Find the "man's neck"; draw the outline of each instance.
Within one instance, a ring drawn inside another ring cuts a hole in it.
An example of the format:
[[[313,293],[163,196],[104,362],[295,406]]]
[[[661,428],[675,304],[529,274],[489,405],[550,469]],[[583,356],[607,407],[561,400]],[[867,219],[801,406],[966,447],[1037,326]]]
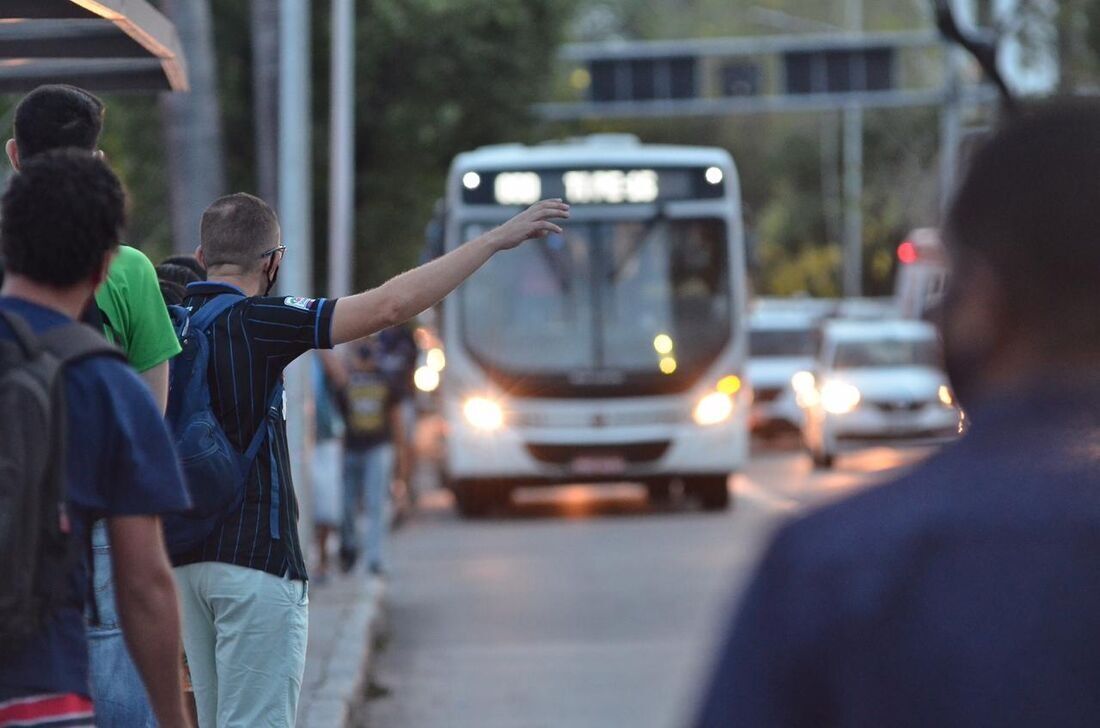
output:
[[[9,296],[25,300],[58,312],[72,319],[79,319],[86,307],[94,292],[94,287],[89,283],[82,283],[70,288],[58,288],[37,283],[23,276],[9,272],[5,278],[3,287],[0,291],[0,296]]]
[[[207,281],[213,283],[217,283],[230,285],[239,289],[247,296],[256,296],[261,295],[262,291],[260,284],[255,280],[253,276],[246,276],[215,273],[208,273]]]
[[[1018,395],[1020,391],[1041,382],[1075,381],[1100,370],[1100,356],[1091,351],[1083,351],[1079,354],[1063,353],[1053,358],[1049,352],[1034,346],[1019,346],[1002,350],[995,356],[991,357],[981,377],[980,387],[975,393],[979,400]]]

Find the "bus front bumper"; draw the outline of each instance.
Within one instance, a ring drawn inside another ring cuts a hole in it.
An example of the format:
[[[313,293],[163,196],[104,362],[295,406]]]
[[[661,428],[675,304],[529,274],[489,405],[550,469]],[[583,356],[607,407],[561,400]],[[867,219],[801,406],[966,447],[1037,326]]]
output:
[[[447,445],[447,476],[453,480],[481,479],[511,481],[520,485],[557,484],[583,482],[651,481],[669,478],[735,473],[743,468],[748,454],[746,413],[740,413],[724,423],[703,427],[691,423],[627,428],[505,428],[492,432],[477,431],[465,423],[451,423]]]

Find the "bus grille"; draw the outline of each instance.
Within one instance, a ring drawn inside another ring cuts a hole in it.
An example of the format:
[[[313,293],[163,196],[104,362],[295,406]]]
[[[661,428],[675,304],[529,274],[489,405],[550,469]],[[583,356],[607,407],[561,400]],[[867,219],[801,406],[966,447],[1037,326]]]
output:
[[[660,459],[668,450],[670,446],[669,440],[631,443],[598,445],[550,445],[529,443],[526,447],[531,456],[540,461],[555,464],[567,464],[579,457],[622,457],[626,463],[649,463]]]

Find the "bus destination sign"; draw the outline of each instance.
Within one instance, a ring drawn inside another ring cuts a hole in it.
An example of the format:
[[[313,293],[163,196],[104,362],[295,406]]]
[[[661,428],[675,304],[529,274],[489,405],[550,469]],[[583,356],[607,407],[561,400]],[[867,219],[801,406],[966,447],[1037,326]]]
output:
[[[463,200],[466,204],[524,206],[532,204],[540,199],[557,197],[575,205],[648,204],[670,200],[711,199],[721,198],[724,193],[724,173],[717,167],[702,168],[624,169],[551,169],[541,170],[469,171],[462,176]]]

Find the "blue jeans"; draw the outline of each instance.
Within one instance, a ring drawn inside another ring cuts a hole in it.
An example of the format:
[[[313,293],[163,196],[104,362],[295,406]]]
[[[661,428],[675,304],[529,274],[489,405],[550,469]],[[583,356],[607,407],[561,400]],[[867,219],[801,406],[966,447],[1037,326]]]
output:
[[[384,539],[388,521],[389,487],[392,479],[394,454],[392,443],[383,443],[365,450],[347,450],[344,457],[344,503],[341,527],[341,549],[358,552],[360,545],[357,521],[363,504],[363,496],[365,490],[368,521],[366,555],[367,565],[384,566]]]
[[[96,713],[96,725],[102,728],[156,728],[156,722],[145,687],[128,652],[119,623],[115,601],[109,545],[105,521],[99,521],[93,526],[94,594],[99,613],[99,625],[94,625],[89,621],[87,632],[89,647],[90,690]]]

